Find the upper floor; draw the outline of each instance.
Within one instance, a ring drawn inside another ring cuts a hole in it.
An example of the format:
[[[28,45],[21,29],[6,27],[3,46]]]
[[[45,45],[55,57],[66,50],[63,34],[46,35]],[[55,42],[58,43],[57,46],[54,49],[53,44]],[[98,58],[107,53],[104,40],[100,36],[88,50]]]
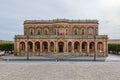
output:
[[[56,19],[54,20],[28,20],[24,21],[24,35],[34,36],[41,35],[58,35],[56,36],[61,35],[69,35],[73,36],[74,35],[79,35],[77,36],[82,35],[98,35],[98,20],[76,20],[60,19]]]

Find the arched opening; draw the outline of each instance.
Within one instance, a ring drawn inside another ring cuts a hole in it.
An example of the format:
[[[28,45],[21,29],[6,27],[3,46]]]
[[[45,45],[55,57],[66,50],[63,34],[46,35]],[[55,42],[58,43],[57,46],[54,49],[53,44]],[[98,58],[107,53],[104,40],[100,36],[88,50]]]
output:
[[[25,55],[25,42],[20,42],[19,46],[20,44],[20,54],[21,56]]]
[[[82,31],[82,35],[86,34],[85,33],[83,29]]]
[[[66,28],[66,35],[69,35],[69,28]]]
[[[35,51],[40,51],[40,44],[37,40],[37,42],[35,42]]]
[[[74,44],[74,52],[79,52],[80,48],[79,45],[80,45],[78,41],[77,40]]]
[[[82,52],[87,53],[87,42],[82,42]]]
[[[90,49],[90,53],[96,52],[95,51],[95,43],[94,42],[90,42],[89,49]]]
[[[38,29],[37,31],[37,35],[41,35],[41,29]]]
[[[29,34],[32,35],[34,35],[34,29],[32,28],[29,29]]]
[[[58,44],[59,52],[64,52],[64,49],[63,51],[64,47],[64,43],[63,42],[59,42]]]
[[[72,42],[69,42],[68,45],[68,52],[72,52]]]
[[[44,32],[45,36],[46,35],[48,34],[46,29]]]
[[[74,33],[74,35],[77,35],[77,30],[75,30]]]
[[[103,43],[102,42],[98,42],[97,47],[97,51],[99,52],[103,52]]]
[[[25,51],[25,42],[20,42],[20,51]]]
[[[53,52],[54,52],[54,43],[52,42],[50,42],[50,51]]]
[[[32,52],[33,50],[33,44],[30,40],[28,43],[28,52]]]
[[[73,30],[73,34],[76,35],[78,35],[78,28],[74,28]]]
[[[81,35],[85,35],[85,28],[81,28],[80,31]]]
[[[44,31],[44,35],[48,35],[49,33],[48,28],[45,28]]]
[[[93,35],[93,28],[91,27],[89,28],[88,29],[88,33],[89,35]]]
[[[59,28],[58,36],[59,35],[64,35],[64,28],[60,27],[62,28]]]
[[[43,43],[43,52],[48,52],[48,44],[45,40]]]

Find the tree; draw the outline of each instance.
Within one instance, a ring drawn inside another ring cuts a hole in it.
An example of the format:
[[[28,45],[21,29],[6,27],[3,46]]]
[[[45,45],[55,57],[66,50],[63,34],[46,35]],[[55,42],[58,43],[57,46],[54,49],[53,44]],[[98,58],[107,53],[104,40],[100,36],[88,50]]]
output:
[[[111,51],[118,54],[119,51],[120,53],[120,44],[108,44],[108,51]]]
[[[4,52],[8,51],[12,51],[11,52],[14,50],[14,43],[0,43],[0,50],[2,51],[6,51]]]

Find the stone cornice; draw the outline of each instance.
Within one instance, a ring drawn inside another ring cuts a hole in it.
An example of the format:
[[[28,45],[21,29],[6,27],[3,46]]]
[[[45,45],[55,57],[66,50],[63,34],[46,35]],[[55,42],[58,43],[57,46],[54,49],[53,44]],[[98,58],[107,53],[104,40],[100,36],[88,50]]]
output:
[[[52,20],[26,20],[25,19],[24,24],[33,24],[46,23],[94,23],[98,24],[98,20],[76,20],[62,19],[54,19]]]

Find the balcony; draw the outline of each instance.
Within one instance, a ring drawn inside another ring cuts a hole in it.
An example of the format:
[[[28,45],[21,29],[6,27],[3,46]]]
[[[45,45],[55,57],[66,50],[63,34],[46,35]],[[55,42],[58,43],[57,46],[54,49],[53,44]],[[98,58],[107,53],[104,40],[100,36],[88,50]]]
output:
[[[30,40],[31,39],[40,39],[38,38],[44,39],[48,39],[46,38],[53,39],[57,39],[55,38],[60,39],[62,39],[60,38],[65,39],[95,39],[93,38],[98,39],[104,39],[108,38],[107,35],[96,35],[98,36],[90,35],[37,35],[35,36],[28,36]],[[25,35],[15,35],[15,39],[26,39],[28,37]]]

